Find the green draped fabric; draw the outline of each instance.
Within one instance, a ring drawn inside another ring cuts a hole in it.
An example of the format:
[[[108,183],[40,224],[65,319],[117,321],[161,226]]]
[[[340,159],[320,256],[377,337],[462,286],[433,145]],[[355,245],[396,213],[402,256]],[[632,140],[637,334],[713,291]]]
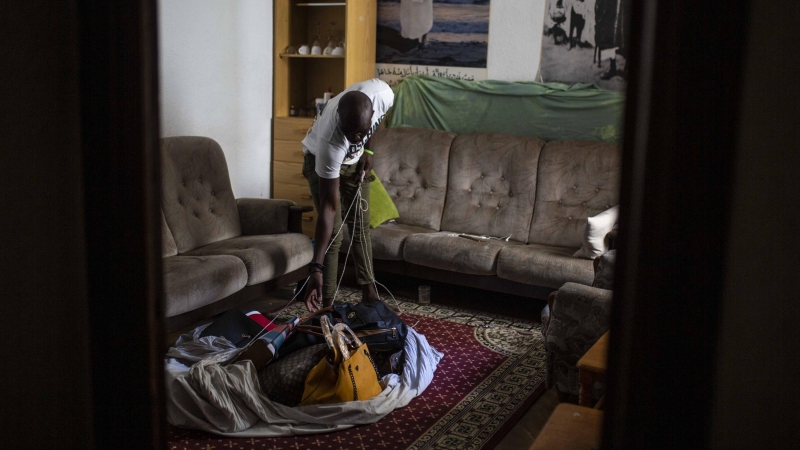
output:
[[[387,118],[387,127],[415,127],[441,129],[459,134],[472,133],[503,133],[537,137],[546,141],[575,139],[617,142],[621,140],[624,105],[624,94],[599,88],[590,84],[567,85],[558,83],[483,81],[474,82],[427,76],[409,76],[394,87],[395,103]]]

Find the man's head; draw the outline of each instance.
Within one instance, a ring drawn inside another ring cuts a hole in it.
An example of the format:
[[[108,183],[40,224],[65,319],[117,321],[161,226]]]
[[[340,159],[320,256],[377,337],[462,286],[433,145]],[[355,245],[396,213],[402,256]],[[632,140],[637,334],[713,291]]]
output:
[[[373,114],[373,107],[372,102],[366,94],[358,91],[351,91],[344,94],[338,103],[339,127],[342,132],[349,142],[353,143],[360,142],[368,133],[371,126],[371,122]]]

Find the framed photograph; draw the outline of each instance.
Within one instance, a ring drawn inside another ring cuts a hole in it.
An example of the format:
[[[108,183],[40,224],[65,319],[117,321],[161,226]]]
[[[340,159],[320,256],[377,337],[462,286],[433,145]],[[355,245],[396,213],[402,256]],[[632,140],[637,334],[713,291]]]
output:
[[[540,69],[540,74],[543,82],[592,83],[604,88],[620,91],[624,91],[626,87],[627,72],[625,64],[628,52],[628,23],[631,0],[547,0],[545,14]]]
[[[468,80],[472,81],[486,79],[486,66],[488,47],[489,14],[490,0],[377,0],[378,10],[376,68],[378,77],[393,85],[405,76],[421,74]]]

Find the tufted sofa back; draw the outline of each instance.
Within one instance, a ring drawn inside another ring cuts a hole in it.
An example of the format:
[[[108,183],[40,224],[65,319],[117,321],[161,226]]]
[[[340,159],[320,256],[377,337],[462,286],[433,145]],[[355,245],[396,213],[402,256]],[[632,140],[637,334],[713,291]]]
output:
[[[500,237],[511,235],[512,241],[527,242],[536,194],[538,159],[545,142],[537,138],[497,134],[473,134],[457,136],[451,147],[449,176],[446,203],[442,221],[442,230],[464,232],[472,234]]]
[[[576,248],[581,247],[588,218],[602,212],[619,203],[619,195],[621,164],[621,150],[619,145],[592,141],[552,141],[543,148],[539,162],[538,177],[533,218],[527,243],[571,247]]]
[[[183,253],[204,245],[241,235],[240,219],[230,183],[227,166],[223,152],[218,143],[208,137],[170,137],[161,140],[162,175],[162,209],[165,219],[174,239],[178,253]]]
[[[438,130],[414,128],[392,128],[381,130],[373,136],[373,145],[375,152],[374,169],[396,206],[400,215],[398,223],[438,230],[440,229],[447,191],[448,165],[451,144],[456,134]]]

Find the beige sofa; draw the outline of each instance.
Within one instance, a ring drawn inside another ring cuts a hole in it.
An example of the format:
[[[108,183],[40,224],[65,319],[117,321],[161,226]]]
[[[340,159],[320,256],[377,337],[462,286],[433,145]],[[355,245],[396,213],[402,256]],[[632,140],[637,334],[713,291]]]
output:
[[[306,277],[308,264],[312,257],[312,246],[309,238],[301,234],[301,214],[311,208],[297,206],[289,200],[257,199],[234,199],[225,158],[221,148],[214,140],[203,137],[169,137],[161,140],[162,176],[162,246],[165,307],[168,332],[187,325],[197,320],[220,313],[238,304],[261,296],[274,289],[288,285]]]
[[[406,128],[383,129],[374,136],[375,170],[398,209],[401,218],[372,230],[373,256],[376,271],[401,274],[543,299],[552,291],[569,282],[591,285],[594,275],[592,260],[572,256],[582,245],[588,218],[618,204],[622,153],[618,145],[586,141],[557,141],[546,143],[537,138],[495,134],[457,135],[439,130]],[[508,241],[494,240],[479,242],[456,236],[456,232],[501,237],[511,236]]]

